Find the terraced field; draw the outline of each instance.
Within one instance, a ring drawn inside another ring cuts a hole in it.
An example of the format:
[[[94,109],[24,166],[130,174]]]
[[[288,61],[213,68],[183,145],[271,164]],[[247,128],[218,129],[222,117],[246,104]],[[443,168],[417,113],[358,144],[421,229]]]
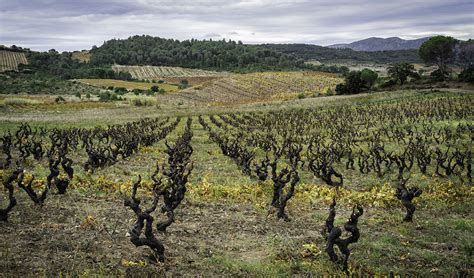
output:
[[[21,52],[17,52],[2,50],[0,50],[0,72],[13,71],[18,71],[18,68],[19,64],[28,64],[27,59],[25,53]]]
[[[220,78],[229,76],[229,73],[225,72],[219,72],[196,69],[184,68],[179,67],[157,66],[133,66],[117,65],[113,65],[112,69],[117,72],[129,72],[134,79],[147,80],[163,80],[169,83],[178,83],[185,78],[190,84],[199,84],[208,81],[214,80]]]
[[[334,90],[336,85],[344,81],[335,75],[321,72],[264,72],[262,73],[257,73],[237,75],[210,82],[202,86],[197,86],[182,91],[173,95],[173,98],[185,101],[193,101],[211,103],[244,103],[256,101],[273,100],[282,100],[310,96],[323,95]]]

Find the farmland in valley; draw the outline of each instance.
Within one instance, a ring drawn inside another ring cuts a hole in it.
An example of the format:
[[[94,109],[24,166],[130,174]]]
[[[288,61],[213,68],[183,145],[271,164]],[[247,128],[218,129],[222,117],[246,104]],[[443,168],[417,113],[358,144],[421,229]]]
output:
[[[13,71],[18,71],[18,68],[19,64],[28,64],[27,59],[25,53],[21,52],[10,51],[4,50],[0,50],[0,72]]]
[[[175,98],[179,98],[209,103],[211,102],[218,103],[241,103],[266,100],[278,100],[293,99],[299,96],[304,97],[322,95],[334,91],[336,85],[343,80],[336,75],[327,73],[299,71],[300,72],[267,72],[247,74],[236,74],[229,77],[209,82],[205,84],[184,90],[173,96]]]
[[[113,65],[112,68],[114,71],[118,72],[122,71],[130,73],[134,79],[145,80],[163,80],[169,83],[173,83],[178,84],[181,80],[185,79],[191,84],[197,84],[223,77],[228,76],[229,73],[186,68],[179,67],[159,66],[133,66],[117,65]]]

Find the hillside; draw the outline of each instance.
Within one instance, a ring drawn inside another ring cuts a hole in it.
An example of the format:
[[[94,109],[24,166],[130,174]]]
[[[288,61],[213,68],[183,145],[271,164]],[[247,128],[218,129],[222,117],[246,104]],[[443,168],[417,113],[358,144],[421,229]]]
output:
[[[304,60],[317,60],[321,62],[350,61],[380,63],[384,64],[389,63],[404,62],[417,63],[421,62],[417,50],[380,51],[370,52],[356,51],[347,48],[339,49],[324,47],[316,45],[304,44],[265,44],[261,46],[289,55],[291,55]]]
[[[240,42],[231,41],[193,40],[181,41],[148,36],[134,36],[127,39],[117,39],[109,40],[99,47],[95,47],[89,52],[92,54],[90,63],[94,65],[114,64],[131,65],[176,66],[182,67],[224,71],[248,72],[255,71],[305,68],[304,62],[290,55],[284,54],[280,52],[255,45],[247,45]]]
[[[401,50],[418,49],[423,43],[429,39],[429,37],[422,38],[413,40],[405,40],[398,37],[382,38],[372,37],[367,39],[361,40],[346,44],[336,44],[328,46],[328,48],[333,48],[337,49],[346,48],[351,49],[357,51],[366,51],[370,52],[377,51],[392,51]]]
[[[318,72],[311,72],[300,71],[296,72],[268,72],[245,74],[238,74],[210,82],[206,84],[187,89],[175,94],[167,94],[162,98],[173,101],[187,101],[209,103],[220,103],[227,104],[246,103],[258,101],[292,99],[299,97],[322,95],[334,90],[336,85],[342,82],[342,79],[333,74]]]

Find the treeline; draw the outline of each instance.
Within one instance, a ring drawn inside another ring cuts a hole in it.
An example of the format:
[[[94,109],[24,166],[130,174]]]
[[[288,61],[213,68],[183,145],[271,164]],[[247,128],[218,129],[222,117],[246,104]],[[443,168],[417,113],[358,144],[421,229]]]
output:
[[[62,79],[83,78],[105,78],[127,80],[131,80],[132,76],[127,72],[116,72],[111,69],[110,65],[95,65],[87,63],[83,63],[77,60],[72,58],[72,53],[68,52],[59,53],[53,49],[47,52],[28,52],[27,57],[29,65],[23,65],[24,72],[28,72],[31,71],[37,73],[56,76]]]
[[[246,72],[272,70],[282,70],[307,68],[311,66],[304,65],[304,60],[292,55],[285,54],[275,50],[255,45],[246,45],[239,41],[225,40],[216,41],[210,40],[196,40],[194,39],[182,41],[148,36],[134,36],[127,39],[117,39],[109,40],[99,47],[92,47],[90,64],[95,65],[113,64],[134,65],[175,66],[223,71]]]
[[[345,61],[349,60],[353,61],[364,62],[383,63],[383,64],[404,62],[413,63],[420,63],[421,60],[418,54],[417,50],[380,51],[370,52],[355,51],[351,49],[334,49],[316,45],[304,44],[263,44],[262,47],[268,48],[285,54],[294,56],[300,59],[307,60],[317,60],[322,62],[335,61]]]
[[[15,52],[29,52],[30,50],[29,48],[25,48],[19,47],[15,45],[13,45],[10,47],[4,45],[0,45],[0,50]]]

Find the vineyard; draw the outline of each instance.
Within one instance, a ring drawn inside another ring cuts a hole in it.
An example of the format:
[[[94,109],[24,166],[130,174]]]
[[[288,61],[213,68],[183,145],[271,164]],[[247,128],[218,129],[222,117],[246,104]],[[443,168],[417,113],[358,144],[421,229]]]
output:
[[[186,79],[191,84],[198,84],[218,78],[224,77],[230,75],[225,72],[208,71],[204,70],[187,68],[163,66],[133,66],[117,65],[113,65],[112,68],[114,71],[118,72],[122,71],[130,73],[134,79],[145,80],[163,80],[170,83],[178,84],[181,80]]]
[[[305,97],[323,95],[334,90],[337,84],[342,83],[342,79],[332,74],[317,72],[264,72],[259,73],[236,75],[208,83],[204,85],[185,90],[173,96],[174,99],[179,98],[188,101],[193,101],[210,103],[243,103],[255,101],[293,99],[299,96]]]
[[[167,275],[255,276],[348,274],[357,276],[424,275],[468,277],[474,275],[474,267],[472,263],[474,199],[472,175],[474,98],[468,93],[419,92],[411,94],[366,100],[336,101],[326,106],[281,110],[198,113],[191,111],[186,115],[163,115],[101,126],[91,121],[89,126],[57,128],[53,124],[23,123],[4,131],[1,140],[0,172],[4,188],[0,196],[0,267],[4,275],[109,275],[132,276]],[[336,80],[331,75],[300,73],[265,73],[220,80],[229,92],[234,92],[229,84],[239,84],[242,92],[264,98],[280,97],[301,86],[311,93],[328,91]],[[292,77],[297,85],[278,85]],[[35,248],[34,256],[27,250]]]
[[[18,68],[19,64],[28,64],[25,53],[21,52],[8,51],[4,50],[0,50],[0,74],[1,72],[12,71],[18,71]]]

